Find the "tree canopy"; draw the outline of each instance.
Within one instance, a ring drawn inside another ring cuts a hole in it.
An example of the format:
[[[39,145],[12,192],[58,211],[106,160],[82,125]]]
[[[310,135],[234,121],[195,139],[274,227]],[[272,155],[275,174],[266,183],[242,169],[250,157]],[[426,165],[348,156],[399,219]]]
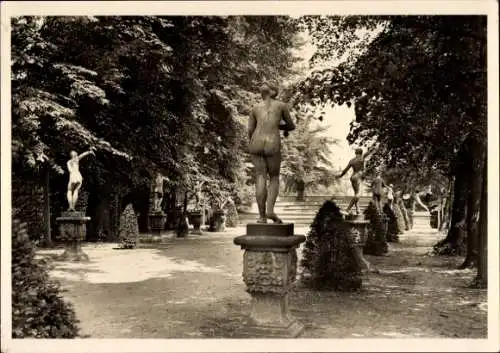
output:
[[[49,163],[61,173],[69,151],[93,147],[97,149],[97,172],[103,181],[114,180],[134,185],[148,179],[155,171],[161,171],[173,185],[184,184],[189,188],[201,180],[223,180],[234,183],[238,169],[243,168],[244,118],[255,99],[258,86],[267,81],[278,82],[290,74],[296,58],[290,54],[297,29],[295,22],[285,17],[162,17],[158,16],[136,17],[107,16],[103,17],[21,17],[12,20],[13,122],[13,147],[15,164],[21,167],[32,168],[41,163]]]
[[[309,17],[303,20],[318,48],[313,60],[333,61],[342,57],[340,64],[333,66],[324,65],[299,85],[298,101],[322,104],[354,104],[356,119],[352,124],[348,139],[350,143],[365,144],[376,140],[378,150],[372,159],[371,167],[384,163],[389,168],[402,168],[418,172],[420,177],[436,171],[446,175],[450,173],[454,156],[466,134],[474,124],[485,125],[486,117],[485,85],[486,18],[479,16],[399,16],[387,17],[350,16],[346,17]],[[371,31],[378,33],[372,41],[368,41]]]

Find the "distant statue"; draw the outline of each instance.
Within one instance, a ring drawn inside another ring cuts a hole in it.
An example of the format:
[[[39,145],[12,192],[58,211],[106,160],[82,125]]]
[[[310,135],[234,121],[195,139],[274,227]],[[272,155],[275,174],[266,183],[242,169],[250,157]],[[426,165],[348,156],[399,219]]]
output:
[[[161,212],[161,205],[163,198],[163,181],[168,179],[161,174],[162,173],[157,173],[153,184],[153,212]]]
[[[358,206],[360,186],[364,176],[365,159],[373,152],[366,153],[364,156],[361,148],[355,149],[355,158],[351,159],[346,167],[340,175],[336,176],[337,180],[341,178],[352,168],[353,172],[350,179],[352,187],[354,191],[354,196],[351,200],[346,211],[349,212],[353,206],[355,206],[356,214],[359,215],[360,211]]]
[[[79,191],[82,185],[83,179],[81,174],[79,170],[79,161],[88,155],[95,155],[93,147],[90,150],[79,155],[75,151],[71,151],[70,154],[71,159],[67,163],[67,167],[69,174],[69,179],[67,193],[67,198],[69,206],[68,211],[76,211],[75,208],[77,202],[78,196]]]
[[[390,208],[393,209],[394,201],[394,186],[393,184],[389,184],[387,187],[386,194],[387,201]]]
[[[385,187],[386,189],[386,185],[384,181],[381,176],[381,172],[377,171],[375,179],[372,182],[371,189],[372,187],[372,198],[377,210],[381,211],[382,209],[382,204],[381,204],[383,192]]]
[[[292,120],[286,103],[275,100],[277,89],[264,85],[261,89],[261,93],[263,101],[255,106],[251,110],[248,126],[248,132],[250,141],[249,145],[249,149],[256,172],[256,196],[259,212],[259,218],[256,223],[267,223],[267,219],[271,219],[275,223],[282,223],[281,219],[274,213],[274,208],[279,190],[279,177],[281,162],[281,140],[279,131],[282,130],[286,133],[295,129],[295,125]],[[267,179],[268,175],[270,180],[269,185],[267,189]]]

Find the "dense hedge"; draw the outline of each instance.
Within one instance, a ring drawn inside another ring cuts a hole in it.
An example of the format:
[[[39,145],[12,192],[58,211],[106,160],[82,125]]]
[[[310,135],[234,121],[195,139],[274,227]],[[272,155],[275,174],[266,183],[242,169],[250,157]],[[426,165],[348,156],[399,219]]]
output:
[[[239,222],[239,218],[238,213],[236,207],[233,203],[230,203],[226,208],[226,226],[230,228],[233,228],[238,227]]]
[[[384,213],[378,210],[371,201],[368,206],[364,211],[365,219],[369,220],[370,222],[367,236],[363,251],[365,255],[366,254],[375,255],[379,256],[388,253],[388,247],[386,238],[387,230],[387,219]]]
[[[74,309],[71,304],[63,300],[59,283],[49,278],[48,270],[46,262],[35,258],[35,244],[29,239],[26,224],[14,218],[12,227],[12,338],[74,338],[78,336],[79,329]]]

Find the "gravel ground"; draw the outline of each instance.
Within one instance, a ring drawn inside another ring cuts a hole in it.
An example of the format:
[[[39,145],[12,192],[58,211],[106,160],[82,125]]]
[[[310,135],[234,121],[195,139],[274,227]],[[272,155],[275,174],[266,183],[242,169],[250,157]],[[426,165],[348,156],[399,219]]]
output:
[[[191,235],[183,240],[167,237],[158,244],[142,244],[136,250],[115,250],[115,244],[87,244],[84,249],[91,259],[91,263],[83,264],[54,262],[53,277],[59,279],[66,290],[65,297],[74,303],[83,333],[92,338],[236,338],[233,330],[245,322],[250,306],[250,296],[246,293],[242,279],[242,250],[233,244],[233,238],[244,233],[244,228],[235,228],[222,233],[205,233],[200,236]],[[298,286],[290,297],[291,312],[306,328],[303,338],[487,338],[487,291],[467,288],[475,273],[471,270],[459,271],[455,269],[463,258],[429,257],[432,245],[441,237],[436,231],[424,226],[419,226],[401,237],[400,244],[391,244],[389,255],[382,257],[366,257],[379,268],[380,274],[365,274],[362,291],[357,293],[341,293],[311,290]],[[61,249],[40,251],[41,257],[59,253]],[[308,229],[298,228],[295,233],[305,234]]]

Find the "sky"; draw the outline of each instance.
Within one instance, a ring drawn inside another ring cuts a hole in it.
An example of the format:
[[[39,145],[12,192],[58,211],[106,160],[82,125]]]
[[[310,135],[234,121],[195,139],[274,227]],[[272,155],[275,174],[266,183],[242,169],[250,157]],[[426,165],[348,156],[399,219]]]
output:
[[[350,109],[345,106],[335,106],[325,109],[325,115],[324,120],[319,124],[329,126],[328,130],[325,133],[334,138],[339,140],[339,144],[332,147],[332,161],[337,168],[344,168],[345,166],[354,155],[353,147],[349,145],[346,139],[350,129],[350,122],[355,119],[355,115],[353,105]]]
[[[346,139],[350,129],[350,123],[355,119],[354,104],[349,108],[344,105],[342,106],[331,106],[325,108],[325,115],[323,121],[317,124],[330,127],[324,133],[340,141],[337,145],[332,146],[332,162],[336,168],[344,168],[355,153],[353,147],[349,145]],[[304,32],[304,36],[307,41],[301,49],[297,51],[297,54],[307,61],[311,58],[315,51],[315,47]],[[337,65],[340,61],[336,62],[329,62],[328,65]],[[324,63],[320,66],[323,66],[327,63]],[[316,68],[312,68],[310,71],[314,70]]]

